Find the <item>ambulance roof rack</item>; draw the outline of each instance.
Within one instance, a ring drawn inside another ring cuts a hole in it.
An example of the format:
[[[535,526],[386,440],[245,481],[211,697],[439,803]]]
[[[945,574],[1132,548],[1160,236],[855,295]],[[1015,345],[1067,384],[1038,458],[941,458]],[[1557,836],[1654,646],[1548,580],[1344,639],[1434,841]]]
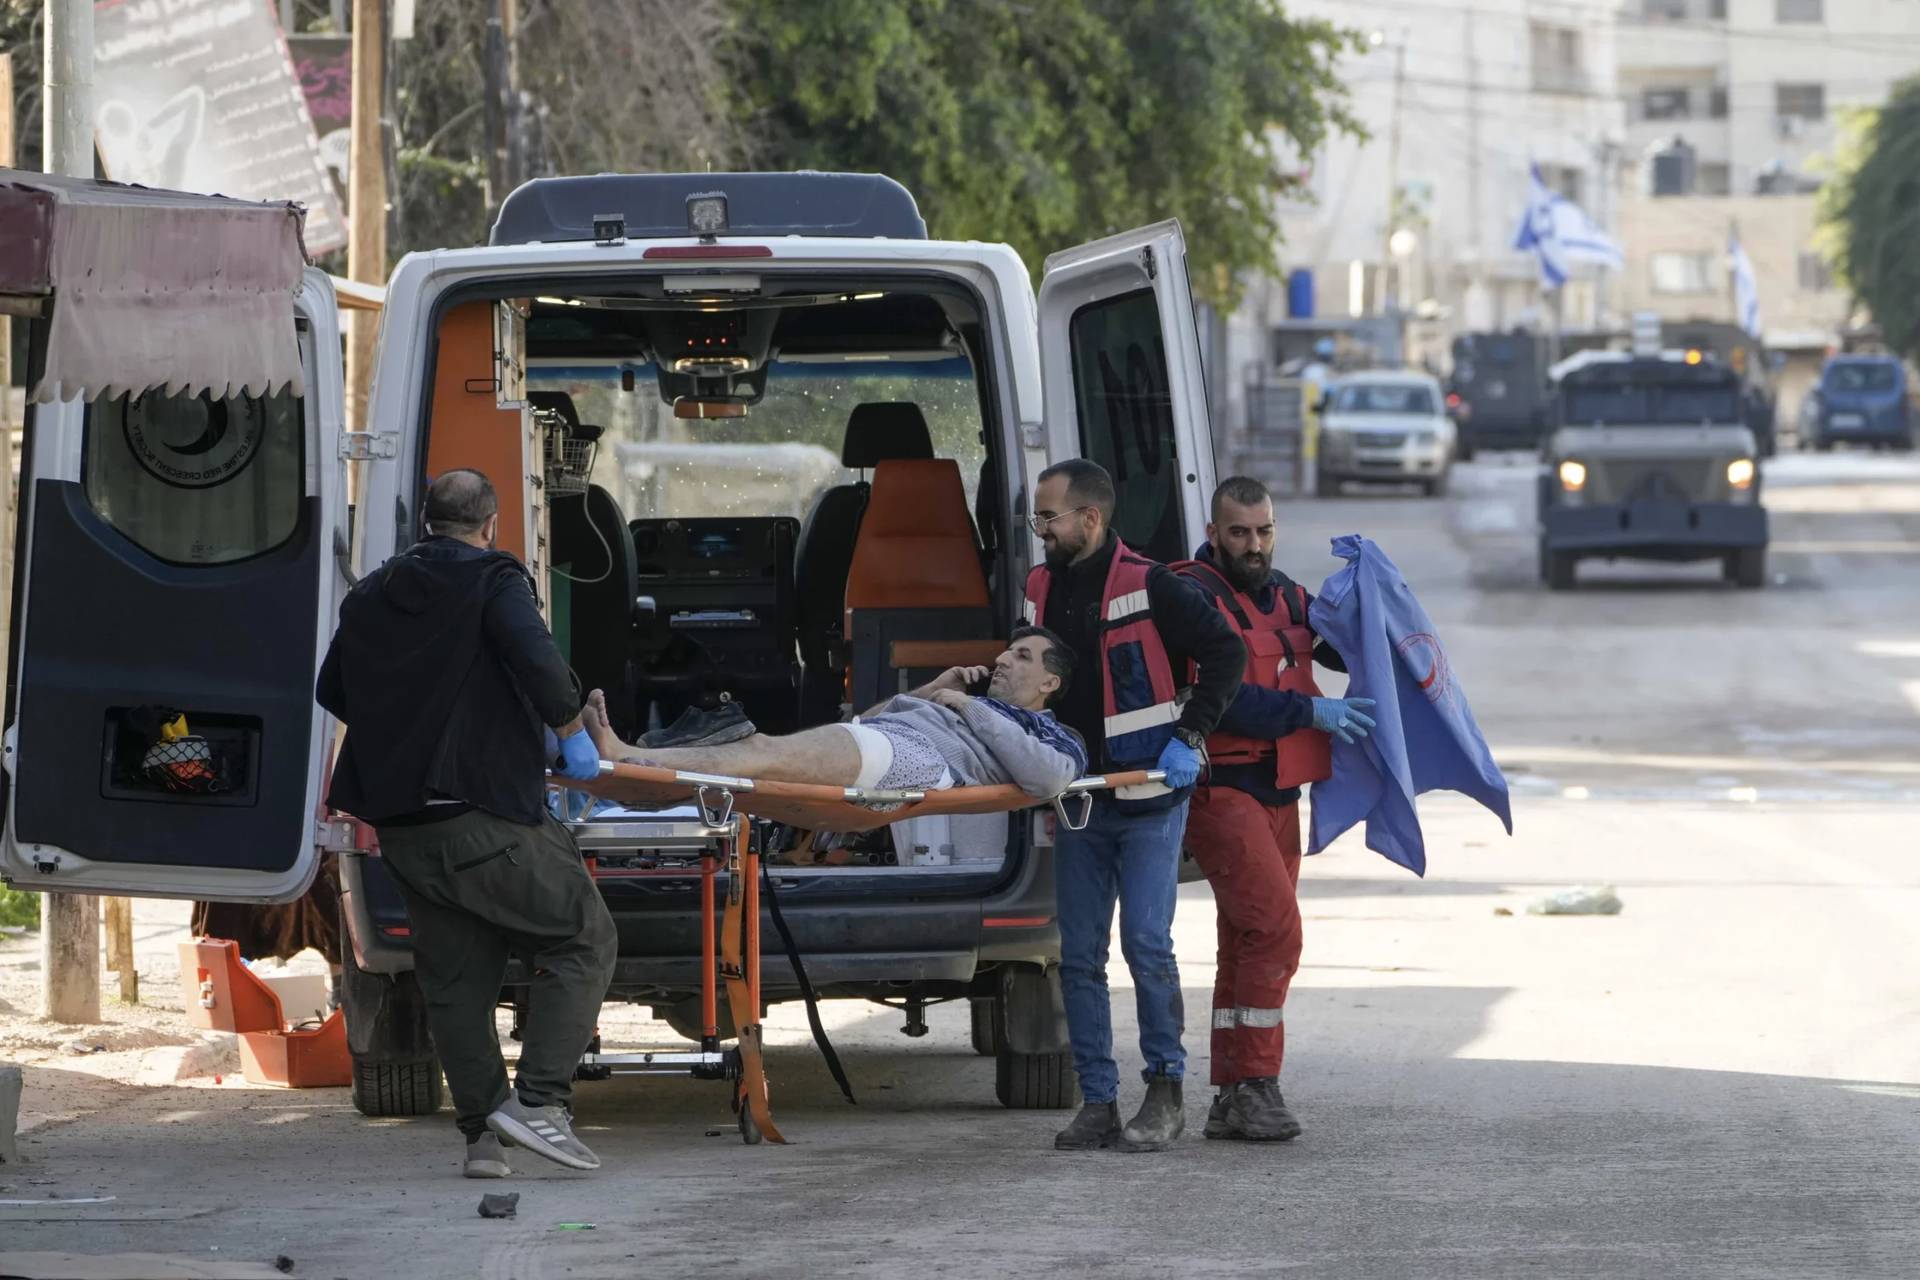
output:
[[[613,174],[535,179],[506,196],[489,237],[492,245],[580,241],[732,236],[815,236],[926,239],[927,227],[910,192],[884,175],[802,171],[773,173]]]

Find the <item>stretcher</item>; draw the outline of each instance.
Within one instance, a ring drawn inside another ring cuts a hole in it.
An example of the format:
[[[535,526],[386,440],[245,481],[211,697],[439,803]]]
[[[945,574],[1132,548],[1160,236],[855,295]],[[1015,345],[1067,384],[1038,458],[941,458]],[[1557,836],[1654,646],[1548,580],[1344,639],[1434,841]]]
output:
[[[599,778],[587,782],[551,776],[553,785],[585,792],[635,810],[694,804],[700,816],[680,833],[698,850],[701,870],[701,1042],[699,1052],[587,1053],[581,1070],[594,1074],[692,1074],[695,1078],[728,1080],[732,1086],[731,1104],[745,1143],[786,1142],[771,1114],[761,1021],[760,829],[770,824],[816,831],[863,832],[916,816],[1010,812],[1046,803],[1011,785],[966,787],[929,791],[851,787],[771,781],[603,762]],[[1162,785],[1165,774],[1157,770],[1084,777],[1072,783],[1050,802],[1061,825],[1081,830],[1090,818],[1094,795],[1101,791]],[[738,1040],[734,1049],[721,1049],[718,1022],[719,988],[722,982]],[[727,872],[725,907],[716,922],[719,873]]]

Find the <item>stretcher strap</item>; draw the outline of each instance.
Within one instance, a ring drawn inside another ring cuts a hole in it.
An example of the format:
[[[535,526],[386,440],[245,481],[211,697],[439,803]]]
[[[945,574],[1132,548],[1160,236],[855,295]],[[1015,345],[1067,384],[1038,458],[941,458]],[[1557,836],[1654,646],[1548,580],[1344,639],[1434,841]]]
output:
[[[828,1036],[818,1010],[818,997],[803,963],[796,941],[783,916],[769,865],[763,859],[761,869],[769,915],[780,937],[794,971],[805,1005],[812,1034],[832,1077],[850,1104],[858,1104],[844,1068]]]

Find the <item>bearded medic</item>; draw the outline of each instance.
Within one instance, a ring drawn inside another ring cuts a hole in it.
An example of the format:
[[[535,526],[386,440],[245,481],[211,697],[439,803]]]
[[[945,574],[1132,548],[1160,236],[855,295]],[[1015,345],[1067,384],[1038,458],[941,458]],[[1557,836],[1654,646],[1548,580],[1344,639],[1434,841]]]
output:
[[[1206,1137],[1285,1142],[1302,1132],[1279,1090],[1284,1043],[1283,1006],[1302,951],[1302,925],[1296,894],[1302,849],[1299,798],[1302,786],[1330,776],[1330,734],[1350,742],[1371,728],[1370,698],[1324,698],[1313,679],[1313,663],[1345,672],[1340,655],[1315,636],[1308,623],[1309,593],[1272,566],[1275,518],[1271,494],[1260,481],[1239,475],[1222,481],[1213,494],[1207,544],[1175,569],[1205,590],[1245,642],[1249,660],[1241,688],[1206,742],[1210,771],[1193,795],[1184,844],[1214,889],[1218,927],[1217,973],[1212,1008],[1211,1081],[1217,1090],[1204,1131]]]

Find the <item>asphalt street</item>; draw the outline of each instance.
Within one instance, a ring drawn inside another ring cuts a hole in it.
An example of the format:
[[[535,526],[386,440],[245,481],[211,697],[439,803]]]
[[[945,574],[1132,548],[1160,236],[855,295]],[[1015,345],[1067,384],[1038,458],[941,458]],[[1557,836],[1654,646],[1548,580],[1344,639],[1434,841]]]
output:
[[[1312,585],[1333,569],[1328,538],[1364,532],[1396,559],[1428,609],[1515,794],[1515,833],[1458,797],[1428,797],[1429,875],[1418,880],[1348,837],[1305,867],[1306,960],[1289,1004],[1285,1090],[1307,1133],[1286,1146],[1204,1142],[1205,1012],[1212,977],[1213,905],[1205,884],[1186,885],[1176,923],[1192,1058],[1188,1137],[1166,1155],[1053,1152],[1060,1113],[1006,1112],[993,1103],[991,1062],[968,1051],[964,1007],[934,1009],[932,1035],[909,1041],[895,1012],[864,1004],[828,1010],[861,1103],[841,1102],[791,1007],[773,1016],[774,1112],[794,1144],[745,1148],[732,1130],[719,1086],[631,1079],[582,1087],[578,1121],[606,1167],[587,1177],[532,1162],[506,1186],[462,1181],[451,1119],[371,1122],[353,1113],[344,1090],[286,1093],[226,1083],[68,1090],[54,1067],[29,1072],[27,1167],[0,1169],[8,1198],[115,1196],[111,1203],[0,1207],[0,1251],[148,1252],[259,1267],[286,1256],[295,1276],[509,1277],[746,1275],[1913,1276],[1920,1251],[1920,622],[1920,464],[1887,455],[1784,457],[1764,477],[1775,540],[1766,590],[1735,591],[1712,568],[1590,564],[1574,593],[1551,594],[1535,579],[1530,459],[1498,456],[1461,468],[1446,499],[1382,492],[1282,504],[1280,566]],[[1529,916],[1528,900],[1571,884],[1613,884],[1626,906],[1616,917]],[[480,1191],[521,1191],[516,1219],[481,1221]],[[1116,1028],[1133,1064],[1131,994],[1116,958]],[[159,947],[178,920],[145,907]]]

